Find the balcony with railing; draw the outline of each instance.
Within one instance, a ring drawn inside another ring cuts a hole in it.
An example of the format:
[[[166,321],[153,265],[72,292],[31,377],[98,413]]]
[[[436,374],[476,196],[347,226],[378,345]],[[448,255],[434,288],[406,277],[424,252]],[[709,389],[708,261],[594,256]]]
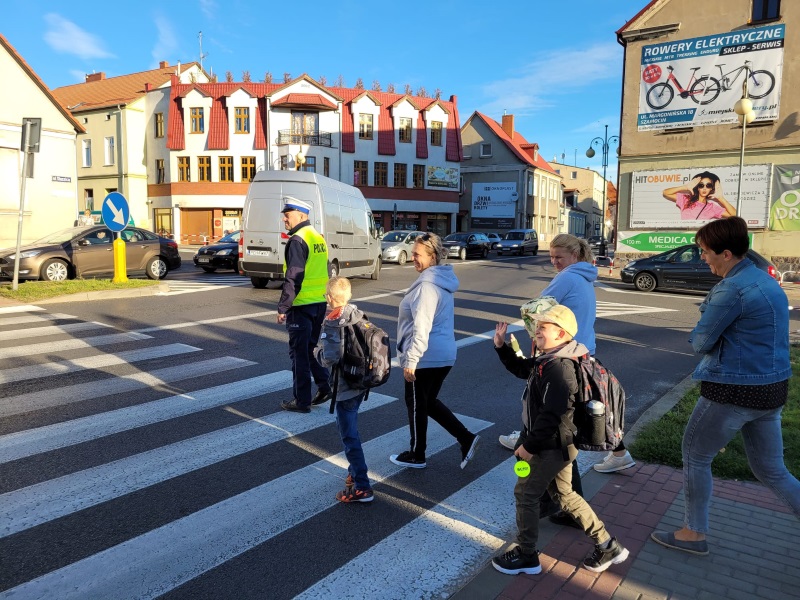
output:
[[[307,131],[299,132],[291,130],[279,130],[277,145],[287,145],[291,144],[300,145],[321,146],[332,147],[332,135],[330,132],[316,131]]]

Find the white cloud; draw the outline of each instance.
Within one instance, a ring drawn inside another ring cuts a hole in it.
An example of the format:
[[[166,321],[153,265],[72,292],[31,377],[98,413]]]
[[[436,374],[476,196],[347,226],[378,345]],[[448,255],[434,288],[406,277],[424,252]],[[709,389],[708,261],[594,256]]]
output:
[[[173,56],[178,48],[178,43],[171,22],[163,16],[159,15],[155,19],[155,23],[158,33],[158,38],[151,52],[151,54],[156,63],[166,60],[170,61],[171,56]]]
[[[60,53],[73,54],[83,59],[106,58],[111,58],[115,56],[106,50],[102,40],[96,36],[85,31],[72,22],[55,13],[50,13],[43,16],[48,28],[44,35],[45,42],[54,50]]]
[[[573,129],[572,128],[571,133],[589,133],[594,135],[598,135],[598,132],[603,133],[605,125],[609,125],[608,136],[617,135],[619,130],[619,113],[616,114],[603,116],[591,122]]]
[[[78,70],[72,69],[74,70],[69,70],[69,74],[74,78],[76,82],[81,83],[85,82],[86,73],[84,71]]]
[[[594,45],[584,50],[554,51],[546,53],[521,69],[522,73],[517,77],[494,81],[484,85],[482,91],[489,101],[479,109],[489,114],[498,114],[505,109],[519,116],[529,115],[554,105],[556,96],[575,93],[577,89],[587,88],[598,81],[612,79],[618,76],[621,58],[621,49],[614,43]]]
[[[200,0],[199,2],[201,11],[207,19],[212,20],[216,19],[216,11],[217,5],[214,0]]]

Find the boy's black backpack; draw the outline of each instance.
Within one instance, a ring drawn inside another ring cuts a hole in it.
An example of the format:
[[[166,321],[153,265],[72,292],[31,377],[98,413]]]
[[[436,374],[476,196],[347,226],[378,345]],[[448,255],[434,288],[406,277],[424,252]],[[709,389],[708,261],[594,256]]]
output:
[[[344,349],[342,358],[334,374],[334,382],[330,412],[333,412],[334,405],[338,389],[338,380],[340,376],[345,380],[351,389],[360,390],[366,390],[365,401],[371,389],[384,384],[389,379],[391,366],[391,351],[388,334],[368,320],[365,316],[361,321],[343,328]]]
[[[595,451],[615,451],[622,441],[624,434],[625,392],[617,378],[598,360],[587,354],[573,359],[576,364],[579,385],[581,390],[576,399],[574,409],[573,422],[578,432],[573,437],[573,444],[580,450]]]

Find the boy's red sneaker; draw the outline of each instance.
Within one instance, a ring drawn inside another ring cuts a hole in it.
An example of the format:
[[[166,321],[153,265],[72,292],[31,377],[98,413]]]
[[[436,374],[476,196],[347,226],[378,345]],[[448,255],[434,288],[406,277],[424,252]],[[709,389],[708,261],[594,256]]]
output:
[[[374,494],[371,489],[365,490],[359,490],[353,487],[349,487],[344,490],[337,493],[336,499],[343,503],[364,502],[370,502],[374,500]]]

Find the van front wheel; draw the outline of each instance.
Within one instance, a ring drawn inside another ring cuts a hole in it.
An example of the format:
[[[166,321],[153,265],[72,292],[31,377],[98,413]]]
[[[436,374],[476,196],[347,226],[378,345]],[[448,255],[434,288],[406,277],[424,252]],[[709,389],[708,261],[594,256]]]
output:
[[[380,275],[380,271],[382,266],[382,261],[380,257],[378,257],[375,262],[374,270],[373,271],[371,275],[371,279],[374,280],[378,280]]]
[[[339,266],[337,262],[331,262],[329,268],[329,277],[335,277],[339,275],[340,269],[339,271]]]
[[[253,286],[258,289],[265,289],[270,280],[269,278],[261,277],[251,277],[251,282]]]

